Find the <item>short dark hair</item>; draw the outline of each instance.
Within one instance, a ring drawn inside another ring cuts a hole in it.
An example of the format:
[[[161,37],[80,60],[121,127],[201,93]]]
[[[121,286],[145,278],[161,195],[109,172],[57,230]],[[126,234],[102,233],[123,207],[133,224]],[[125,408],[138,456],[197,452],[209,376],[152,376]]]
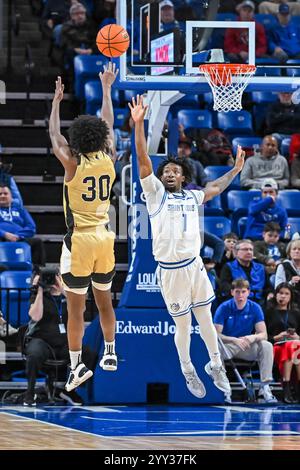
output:
[[[225,240],[229,239],[233,239],[238,241],[239,239],[239,238],[236,233],[232,232],[230,232],[228,233],[224,235],[223,235],[222,239]]]
[[[81,115],[74,119],[74,120],[68,131],[68,133],[70,140],[70,147],[77,153],[85,154],[98,151],[104,151],[107,146],[107,141],[109,134],[109,127],[105,120],[89,115]]]
[[[158,167],[156,172],[156,176],[160,179],[163,173],[164,169],[168,164],[172,163],[181,167],[183,176],[185,176],[185,180],[184,184],[186,185],[190,183],[192,180],[193,175],[193,171],[191,166],[188,161],[187,162],[184,158],[172,157],[174,156],[170,156],[162,162]]]
[[[281,231],[280,225],[278,223],[274,222],[269,222],[264,225],[263,232],[275,232],[280,233]]]

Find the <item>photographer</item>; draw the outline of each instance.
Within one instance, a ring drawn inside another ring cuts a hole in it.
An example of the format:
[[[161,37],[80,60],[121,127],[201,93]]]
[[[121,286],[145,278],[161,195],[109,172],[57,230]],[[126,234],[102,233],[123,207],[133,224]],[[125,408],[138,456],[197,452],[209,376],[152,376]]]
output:
[[[24,353],[26,357],[26,373],[28,380],[28,386],[24,401],[24,406],[32,406],[36,405],[34,393],[37,375],[39,371],[47,359],[54,359],[59,360],[64,359],[69,360],[68,342],[66,330],[67,314],[66,301],[60,276],[56,270],[41,268],[40,273],[34,276],[32,285],[30,303],[29,315],[31,319],[26,330],[24,338]],[[60,392],[60,397],[66,399],[70,404],[79,405],[83,404],[81,398],[75,391],[67,392],[65,390]],[[87,363],[90,358],[85,358]]]

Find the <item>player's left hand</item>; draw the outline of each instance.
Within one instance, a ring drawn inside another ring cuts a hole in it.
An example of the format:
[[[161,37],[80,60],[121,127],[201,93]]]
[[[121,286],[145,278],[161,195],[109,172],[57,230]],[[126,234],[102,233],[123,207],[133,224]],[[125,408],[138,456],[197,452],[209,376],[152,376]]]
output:
[[[103,72],[99,72],[99,77],[102,83],[102,87],[110,86],[113,84],[118,74],[119,70],[120,69],[116,69],[116,64],[109,60],[108,64],[104,64],[103,68]]]
[[[245,151],[243,151],[241,146],[239,145],[238,144],[237,150],[235,162],[235,164],[234,168],[240,172],[242,169],[244,165],[245,159]]]

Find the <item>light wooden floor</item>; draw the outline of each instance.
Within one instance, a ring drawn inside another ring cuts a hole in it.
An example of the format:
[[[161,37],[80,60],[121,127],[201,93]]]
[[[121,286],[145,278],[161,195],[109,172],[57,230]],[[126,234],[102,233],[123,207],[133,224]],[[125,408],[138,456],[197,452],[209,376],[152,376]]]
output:
[[[249,437],[221,437],[217,436],[207,437],[162,437],[121,437],[115,438],[98,436],[80,431],[76,431],[56,425],[40,422],[32,419],[4,413],[0,413],[0,450],[73,450],[86,449],[109,450],[161,450],[165,449],[170,450],[258,450],[300,450],[299,436],[271,436]]]

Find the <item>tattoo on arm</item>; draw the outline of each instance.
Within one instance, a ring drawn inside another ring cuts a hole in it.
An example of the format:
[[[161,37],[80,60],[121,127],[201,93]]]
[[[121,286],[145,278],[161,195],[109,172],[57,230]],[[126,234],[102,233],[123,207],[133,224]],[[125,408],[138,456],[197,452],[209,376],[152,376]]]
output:
[[[219,188],[219,192],[221,193],[228,187],[235,177],[237,173],[235,169],[233,167],[233,169],[226,173],[222,176],[216,180],[212,182],[211,186],[217,187]]]

